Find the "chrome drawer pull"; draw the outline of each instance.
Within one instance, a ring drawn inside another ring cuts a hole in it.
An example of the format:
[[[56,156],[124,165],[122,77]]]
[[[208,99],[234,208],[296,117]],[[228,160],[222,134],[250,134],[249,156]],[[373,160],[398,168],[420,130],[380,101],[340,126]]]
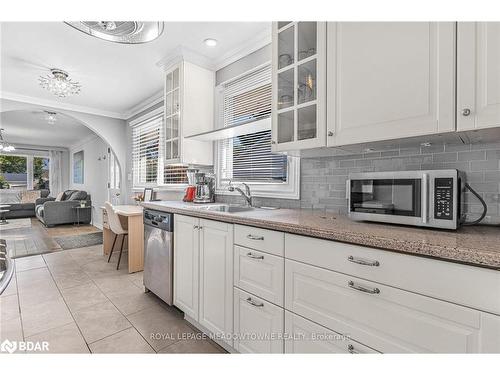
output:
[[[248,239],[255,240],[264,240],[264,237],[262,236],[258,236],[250,234],[248,234],[247,237]]]
[[[255,255],[250,252],[248,254],[247,252],[247,257],[249,257],[253,259],[264,259],[264,256],[262,255],[258,256],[260,255]]]
[[[354,346],[351,344],[349,344],[348,347],[348,352],[352,354],[359,354],[359,352],[355,350]]]
[[[348,261],[358,264],[362,265],[371,266],[380,266],[380,263],[376,260],[368,260],[360,258],[356,258],[352,256],[348,256]]]
[[[367,288],[363,286],[355,284],[353,281],[349,281],[348,284],[349,287],[366,293],[373,294],[379,294],[380,292],[381,291],[377,288]]]
[[[262,307],[265,305],[262,303],[257,303],[253,301],[251,297],[248,297],[245,301],[253,306],[258,307]]]

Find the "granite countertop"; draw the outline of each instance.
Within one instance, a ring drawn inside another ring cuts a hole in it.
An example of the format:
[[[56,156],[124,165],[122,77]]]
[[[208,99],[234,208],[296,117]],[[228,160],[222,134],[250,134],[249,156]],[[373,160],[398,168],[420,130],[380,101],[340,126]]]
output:
[[[258,227],[313,237],[338,241],[402,253],[427,257],[497,270],[500,270],[500,227],[484,226],[475,226],[463,227],[456,231],[438,230],[395,225],[352,221],[345,216],[333,214],[323,211],[315,211],[308,209],[282,209],[272,210],[260,209],[235,213],[228,213],[213,211],[201,210],[195,204],[176,201],[160,201],[142,203],[146,208],[232,223]]]

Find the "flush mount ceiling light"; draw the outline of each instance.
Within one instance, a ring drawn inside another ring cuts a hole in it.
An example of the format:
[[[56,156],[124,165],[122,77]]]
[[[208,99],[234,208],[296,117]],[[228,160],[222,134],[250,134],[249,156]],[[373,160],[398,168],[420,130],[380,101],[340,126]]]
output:
[[[210,47],[213,47],[217,45],[217,40],[212,38],[208,38],[204,40],[204,44]]]
[[[68,73],[62,70],[58,69],[51,69],[51,75],[44,76],[40,76],[39,81],[40,86],[46,89],[56,96],[62,98],[78,94],[80,92],[81,86],[78,82],[75,82],[68,78]]]
[[[162,34],[164,27],[163,22],[122,21],[71,21],[65,23],[80,31],[97,38],[117,43],[132,44],[146,43],[154,40]]]
[[[48,111],[44,111],[46,116],[45,115],[48,124],[50,125],[54,125],[57,120],[57,113],[55,112]]]
[[[0,151],[6,152],[10,152],[15,151],[15,147],[11,145],[4,140],[2,132],[4,131],[3,127],[1,130],[0,128]]]

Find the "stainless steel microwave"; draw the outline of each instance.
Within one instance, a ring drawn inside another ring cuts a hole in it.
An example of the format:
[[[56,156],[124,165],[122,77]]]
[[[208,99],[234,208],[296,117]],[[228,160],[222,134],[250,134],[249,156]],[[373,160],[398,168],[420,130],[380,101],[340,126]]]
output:
[[[347,182],[348,216],[354,220],[374,221],[418,226],[451,229],[457,229],[463,221],[463,195],[465,180],[465,173],[455,170],[424,170],[418,171],[379,172],[357,173],[350,174]]]

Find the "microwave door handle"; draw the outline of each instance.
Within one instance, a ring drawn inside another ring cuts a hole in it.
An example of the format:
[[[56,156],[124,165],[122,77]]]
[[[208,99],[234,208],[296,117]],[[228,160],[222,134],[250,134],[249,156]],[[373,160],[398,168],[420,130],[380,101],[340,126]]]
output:
[[[429,181],[429,177],[428,173],[424,173],[422,176],[422,221],[425,225],[428,221],[428,217],[429,191],[429,187],[428,185]]]

